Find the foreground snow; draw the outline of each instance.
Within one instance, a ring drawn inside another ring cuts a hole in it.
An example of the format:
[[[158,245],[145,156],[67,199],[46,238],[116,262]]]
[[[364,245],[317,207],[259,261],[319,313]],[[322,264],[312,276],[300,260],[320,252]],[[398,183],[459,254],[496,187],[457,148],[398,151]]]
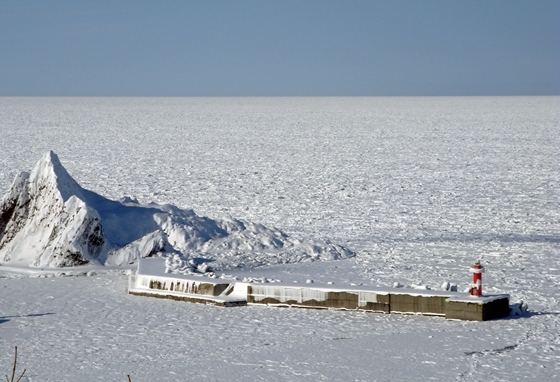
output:
[[[347,283],[389,286],[396,282],[437,287],[447,280],[463,290],[470,281],[469,268],[478,257],[486,267],[484,291],[511,294],[511,302],[527,301],[531,316],[481,323],[451,322],[436,318],[260,308],[224,309],[125,295],[125,275],[100,274],[90,277],[15,279],[7,266],[0,266],[0,294],[0,367],[9,368],[14,344],[18,346],[22,364],[34,381],[125,380],[130,373],[134,381],[206,379],[331,380],[519,380],[555,380],[560,374],[560,274],[559,257],[560,203],[558,199],[560,130],[559,97],[469,98],[236,99],[0,99],[0,192],[6,192],[19,169],[28,169],[49,148],[57,152],[70,172],[84,188],[118,201],[123,195],[135,195],[141,204],[170,203],[216,220],[228,216],[282,229],[287,235],[304,238],[328,238],[357,252],[353,259],[227,271],[232,277],[279,279],[284,282]]]
[[[126,295],[127,276],[123,275],[98,275],[90,277],[0,279],[3,300],[0,321],[0,364],[6,369],[10,365],[13,343],[18,345],[21,367],[27,367],[30,381],[69,381],[82,380],[125,381],[128,373],[133,381],[240,380],[362,380],[455,380],[514,380],[527,376],[534,380],[550,380],[558,371],[558,352],[554,349],[558,326],[558,316],[542,314],[526,318],[480,322],[448,321],[442,318],[258,307],[222,308]]]

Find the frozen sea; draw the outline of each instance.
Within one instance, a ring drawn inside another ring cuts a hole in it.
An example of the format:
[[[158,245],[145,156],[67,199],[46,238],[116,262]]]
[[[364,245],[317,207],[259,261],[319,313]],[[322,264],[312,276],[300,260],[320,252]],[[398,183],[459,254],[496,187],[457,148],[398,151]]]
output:
[[[469,267],[478,258],[485,264],[484,291],[511,294],[511,302],[527,301],[531,313],[525,317],[479,323],[447,321],[440,318],[254,307],[226,309],[126,295],[126,277],[115,270],[92,277],[35,278],[0,270],[0,373],[8,374],[15,344],[28,381],[123,380],[130,374],[133,381],[238,380],[476,380],[560,380],[560,97],[461,97],[375,98],[0,98],[0,193],[6,192],[17,172],[30,169],[46,150],[56,151],[66,169],[83,187],[114,199],[130,194],[143,202],[171,203],[213,218],[229,216],[273,226],[299,237],[325,238],[356,251],[357,257],[345,261],[247,271],[322,279],[326,274],[342,281],[387,286],[396,282],[437,286],[447,280],[464,289],[470,281]]]

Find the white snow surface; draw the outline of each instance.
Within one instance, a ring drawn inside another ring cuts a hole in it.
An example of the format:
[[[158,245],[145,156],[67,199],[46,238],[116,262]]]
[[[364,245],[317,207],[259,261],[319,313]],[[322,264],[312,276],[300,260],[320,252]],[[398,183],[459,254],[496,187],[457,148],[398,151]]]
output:
[[[51,149],[60,156],[66,169],[83,188],[113,200],[132,195],[124,204],[171,204],[215,221],[240,220],[281,228],[286,235],[304,240],[331,240],[357,253],[346,260],[268,265],[247,259],[247,268],[224,270],[226,278],[306,283],[309,278],[316,285],[430,286],[455,285],[461,291],[473,281],[469,269],[478,258],[484,267],[483,292],[509,294],[518,308],[510,318],[480,323],[453,321],[430,317],[258,307],[222,308],[126,295],[127,265],[87,266],[61,269],[22,268],[5,264],[0,267],[0,373],[10,373],[14,346],[18,345],[20,368],[27,368],[25,381],[124,380],[129,373],[133,381],[238,380],[448,380],[467,381],[555,380],[560,378],[560,167],[560,97],[430,97],[422,98],[0,98],[0,192],[7,192],[20,169],[31,169],[38,158]],[[51,277],[62,273],[92,277]],[[196,257],[197,265],[208,260]]]

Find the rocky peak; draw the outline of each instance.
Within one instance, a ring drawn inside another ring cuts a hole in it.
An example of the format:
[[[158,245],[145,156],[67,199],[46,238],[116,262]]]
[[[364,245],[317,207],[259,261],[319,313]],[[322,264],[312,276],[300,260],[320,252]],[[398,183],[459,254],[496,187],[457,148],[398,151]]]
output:
[[[22,266],[61,267],[80,265],[91,262],[116,265],[126,264],[138,258],[167,253],[178,254],[184,258],[203,257],[211,259],[217,267],[234,267],[253,264],[260,265],[301,261],[332,260],[353,256],[351,251],[326,241],[313,241],[292,239],[278,229],[270,229],[261,225],[232,219],[215,220],[199,216],[192,210],[181,209],[172,205],[142,204],[130,197],[118,201],[110,200],[91,191],[83,189],[67,172],[54,152],[50,151],[43,155],[30,173],[23,172],[18,175],[0,204],[0,263],[9,263]]]
[[[79,185],[70,175],[62,165],[57,155],[52,151],[47,151],[37,163],[31,172],[29,178],[29,188],[30,194],[60,196],[62,202],[66,202],[71,196],[76,196],[83,201],[86,201],[82,193],[82,189]]]

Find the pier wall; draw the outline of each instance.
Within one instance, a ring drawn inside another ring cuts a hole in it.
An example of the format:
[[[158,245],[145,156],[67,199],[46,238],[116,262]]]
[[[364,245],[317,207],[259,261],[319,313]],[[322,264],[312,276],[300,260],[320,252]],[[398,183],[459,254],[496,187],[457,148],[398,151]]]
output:
[[[398,288],[378,288],[363,286],[336,287],[332,286],[298,285],[275,283],[246,283],[193,275],[187,275],[143,273],[139,271],[130,274],[129,285],[129,294],[224,306],[261,305],[295,307],[317,309],[334,309],[386,313],[416,314],[441,316],[451,319],[484,321],[503,317],[509,314],[509,296],[504,294],[499,295],[473,296],[466,293]]]
[[[416,314],[442,316],[450,319],[484,321],[509,315],[509,295],[495,295],[476,297],[464,293],[394,288],[374,290],[344,290],[329,288],[305,287],[298,287],[282,285],[258,284],[248,284],[247,289],[247,304],[297,307],[319,309],[335,309],[387,313]]]
[[[235,283],[221,280],[204,277],[193,277],[191,278],[172,275],[166,276],[142,275],[134,273],[130,275],[128,292],[133,295],[154,297],[159,298],[166,298],[175,300],[223,306],[231,306],[246,305],[246,293],[239,293],[239,288],[235,288]]]

